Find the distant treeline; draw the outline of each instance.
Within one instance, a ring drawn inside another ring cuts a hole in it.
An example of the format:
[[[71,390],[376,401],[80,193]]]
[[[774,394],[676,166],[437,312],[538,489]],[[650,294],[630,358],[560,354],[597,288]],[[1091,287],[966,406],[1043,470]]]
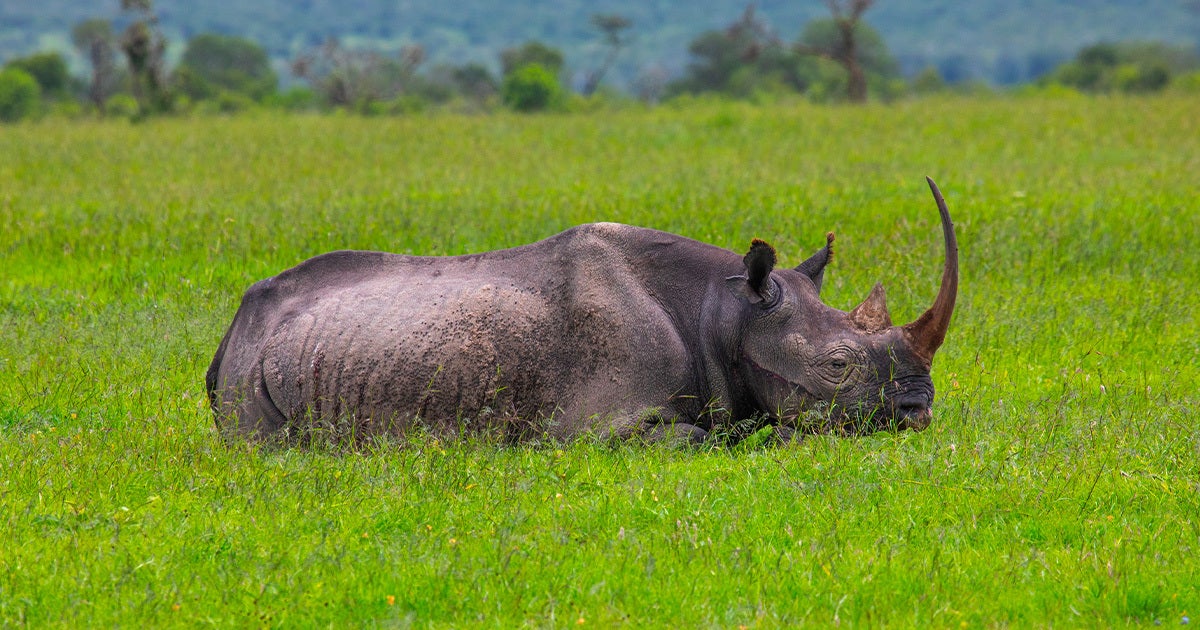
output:
[[[830,16],[809,20],[795,41],[782,40],[756,13],[752,4],[730,25],[698,34],[688,46],[689,65],[676,77],[656,67],[643,70],[627,89],[618,90],[604,81],[629,45],[633,20],[621,14],[595,14],[589,23],[603,51],[589,68],[567,68],[562,51],[539,41],[528,41],[500,51],[496,73],[486,63],[429,64],[423,47],[414,44],[392,52],[349,46],[332,37],[291,58],[282,81],[264,48],[250,39],[207,33],[190,36],[176,65],[169,67],[166,57],[168,45],[151,0],[120,0],[121,20],[89,19],[74,26],[71,43],[87,64],[86,76],[71,75],[66,59],[59,52],[43,52],[9,60],[0,72],[0,121],[13,121],[48,113],[93,114],[139,118],[156,114],[196,112],[228,113],[262,107],[295,110],[345,110],[368,114],[402,114],[434,108],[484,112],[504,107],[522,111],[586,109],[602,102],[638,101],[653,103],[708,94],[737,99],[762,100],[792,95],[820,102],[889,101],[909,95],[950,90],[988,92],[994,87],[962,80],[950,67],[930,65],[908,77],[865,15],[874,0],[829,1]],[[1171,87],[1200,92],[1200,57],[1195,49],[1159,43],[1121,42],[1093,44],[1080,50],[1073,59],[1039,69],[1039,77],[1020,89],[1063,89],[1090,92],[1150,93]],[[1030,74],[1027,66],[1012,76]]]

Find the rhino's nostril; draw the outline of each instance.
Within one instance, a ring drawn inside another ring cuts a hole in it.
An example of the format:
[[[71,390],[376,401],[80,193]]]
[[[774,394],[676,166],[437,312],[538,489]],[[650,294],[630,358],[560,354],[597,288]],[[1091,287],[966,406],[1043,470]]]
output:
[[[932,419],[932,413],[930,408],[922,405],[908,405],[903,407],[900,416],[902,418],[905,427],[916,431],[920,431],[928,427]]]

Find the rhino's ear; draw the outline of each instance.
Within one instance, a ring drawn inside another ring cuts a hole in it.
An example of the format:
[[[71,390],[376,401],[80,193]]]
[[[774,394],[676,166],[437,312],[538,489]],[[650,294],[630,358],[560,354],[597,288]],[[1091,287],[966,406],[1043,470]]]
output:
[[[796,267],[796,270],[804,274],[810,278],[819,294],[823,283],[823,273],[826,266],[832,258],[833,254],[832,244],[836,238],[832,231],[826,234],[826,245],[820,250]]]
[[[891,318],[887,308],[885,291],[882,283],[877,283],[865,301],[850,312],[850,318],[852,323],[861,330],[868,333],[877,333],[891,328],[892,324]]]
[[[766,242],[759,239],[753,239],[749,252],[744,256],[743,261],[746,271],[745,275],[726,278],[727,285],[736,293],[743,296],[752,303],[773,302],[775,298],[775,287],[769,280],[770,274],[776,264],[777,258],[774,248]]]

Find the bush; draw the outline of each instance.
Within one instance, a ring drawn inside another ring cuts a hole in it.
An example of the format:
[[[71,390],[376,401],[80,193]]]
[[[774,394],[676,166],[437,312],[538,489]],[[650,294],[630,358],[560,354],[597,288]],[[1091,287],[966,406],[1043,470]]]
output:
[[[70,76],[67,64],[62,55],[56,52],[40,53],[10,61],[5,67],[22,70],[35,80],[44,96],[49,97],[60,97],[66,95],[70,82]]]
[[[1144,66],[1129,63],[1117,66],[1113,72],[1113,81],[1116,87],[1121,91],[1133,93],[1152,92],[1164,89],[1170,83],[1170,72],[1163,64]]]
[[[291,111],[306,111],[318,109],[318,101],[316,93],[310,88],[299,86],[295,86],[283,91],[270,95],[264,99],[264,104],[271,107],[275,107]]]
[[[1083,48],[1073,61],[1063,64],[1040,82],[1045,83],[1058,83],[1085,91],[1098,92],[1107,92],[1115,90],[1128,93],[1144,93],[1161,91],[1169,85],[1174,75],[1182,75],[1200,68],[1200,58],[1194,51],[1181,47],[1152,42],[1126,42],[1114,44],[1099,44]]]
[[[946,84],[938,69],[934,66],[927,66],[912,79],[911,86],[912,91],[917,94],[931,94],[941,92],[946,89]]]
[[[538,64],[530,64],[519,68],[507,76],[504,81],[502,91],[503,103],[516,110],[524,112],[541,111],[560,104],[562,99],[562,89],[556,77],[550,71]]]
[[[219,98],[222,93],[230,92],[245,95],[254,100],[261,100],[276,91],[278,79],[271,67],[267,53],[254,42],[246,39],[205,33],[196,36],[191,39],[176,71],[176,82],[179,88],[194,99]]]
[[[1176,77],[1172,82],[1172,89],[1185,94],[1200,94],[1200,71],[1196,71]]]
[[[104,113],[111,116],[124,117],[132,119],[137,117],[140,112],[140,107],[136,99],[132,95],[121,93],[111,97],[105,102]]]
[[[0,121],[7,122],[14,122],[32,115],[37,111],[40,101],[40,89],[36,80],[25,71],[15,68],[8,68],[0,72]]]
[[[219,113],[228,114],[245,111],[254,108],[256,103],[250,96],[241,93],[229,91],[223,91],[218,94],[214,100],[216,108]]]

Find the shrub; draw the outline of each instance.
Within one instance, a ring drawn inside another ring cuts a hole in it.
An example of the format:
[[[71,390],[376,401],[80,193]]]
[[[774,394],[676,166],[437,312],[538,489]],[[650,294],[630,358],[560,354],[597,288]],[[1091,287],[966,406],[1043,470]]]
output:
[[[1120,91],[1135,93],[1160,91],[1170,83],[1170,72],[1163,64],[1155,64],[1147,66],[1141,66],[1131,63],[1118,65],[1113,71],[1113,82]]]
[[[1172,88],[1182,93],[1189,94],[1200,94],[1200,71],[1196,71],[1190,73],[1184,74],[1175,78],[1172,82]]]
[[[1105,92],[1116,90],[1129,93],[1141,93],[1161,91],[1169,85],[1174,75],[1184,75],[1200,67],[1200,56],[1187,48],[1152,42],[1125,42],[1114,44],[1099,44],[1083,48],[1073,61],[1063,64],[1040,82],[1045,83],[1054,82],[1086,91]]]
[[[182,91],[195,99],[218,97],[229,92],[245,95],[254,100],[260,100],[276,91],[278,79],[271,67],[268,55],[262,48],[252,41],[242,38],[205,33],[196,36],[191,39],[176,71],[176,81]]]
[[[517,111],[527,112],[545,110],[560,103],[562,96],[562,89],[555,75],[539,64],[530,64],[517,69],[505,78],[502,91],[503,102]]]
[[[317,95],[312,89],[301,86],[294,86],[286,90],[271,95],[264,99],[264,105],[275,107],[291,111],[304,111],[317,109],[318,103]]]
[[[221,91],[215,99],[215,104],[218,112],[228,114],[235,113],[251,109],[255,106],[255,102],[249,95],[231,91]]]
[[[134,97],[128,94],[122,93],[110,97],[105,103],[104,110],[105,114],[118,117],[126,117],[132,119],[139,115],[140,109],[138,102]]]
[[[66,94],[70,81],[70,76],[67,64],[62,55],[56,52],[40,53],[10,61],[6,67],[22,70],[35,80],[44,96],[51,97],[58,97]]]
[[[32,115],[39,108],[40,96],[40,89],[38,83],[29,73],[17,68],[8,68],[0,72],[0,121],[7,122],[13,122]]]
[[[946,87],[946,83],[938,70],[935,66],[927,66],[912,79],[911,85],[912,91],[918,94],[930,94],[944,91]]]

